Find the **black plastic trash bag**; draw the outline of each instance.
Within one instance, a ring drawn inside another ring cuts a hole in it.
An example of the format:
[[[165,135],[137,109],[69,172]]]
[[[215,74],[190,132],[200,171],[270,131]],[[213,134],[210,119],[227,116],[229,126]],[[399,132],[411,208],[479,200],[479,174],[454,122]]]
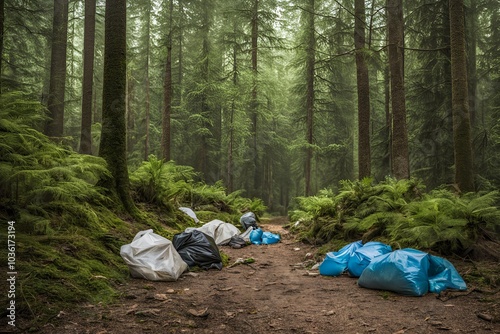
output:
[[[174,235],[173,240],[173,245],[183,260],[187,263],[189,267],[198,266],[204,269],[222,269],[222,260],[217,246],[213,238],[196,229],[188,232],[184,232]]]
[[[240,217],[240,222],[242,225],[244,230],[246,230],[250,227],[256,229],[258,228],[257,223],[256,217],[254,213],[252,212],[247,212]]]

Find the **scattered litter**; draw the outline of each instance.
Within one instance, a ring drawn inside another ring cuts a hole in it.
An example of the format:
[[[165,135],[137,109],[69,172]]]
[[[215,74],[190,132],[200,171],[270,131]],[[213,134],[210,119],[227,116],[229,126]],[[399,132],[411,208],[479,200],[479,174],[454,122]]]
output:
[[[251,258],[245,258],[247,259],[242,258],[238,258],[235,262],[227,267],[227,268],[231,268],[237,265],[244,264],[250,264],[255,262],[255,260],[254,259],[250,257]]]
[[[200,222],[195,213],[192,209],[185,207],[179,207],[179,211],[180,210],[182,211],[190,217],[196,222],[194,223],[198,223]]]

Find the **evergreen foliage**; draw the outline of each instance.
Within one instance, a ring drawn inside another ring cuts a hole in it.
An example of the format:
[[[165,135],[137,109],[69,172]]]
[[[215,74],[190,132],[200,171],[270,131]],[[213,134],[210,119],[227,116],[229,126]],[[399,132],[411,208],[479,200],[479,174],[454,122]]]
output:
[[[303,239],[318,243],[325,243],[334,240],[359,240],[368,241],[374,238],[379,238],[398,247],[410,247],[447,254],[456,253],[464,255],[476,250],[483,241],[499,242],[500,232],[499,191],[471,193],[459,196],[446,189],[435,190],[427,193],[421,181],[414,179],[397,181],[391,178],[376,184],[369,177],[359,181],[343,181],[337,194],[324,189],[318,196],[298,198],[296,209],[290,213],[291,221],[301,221],[296,228]],[[499,253],[491,248],[481,247],[482,255],[497,257]]]

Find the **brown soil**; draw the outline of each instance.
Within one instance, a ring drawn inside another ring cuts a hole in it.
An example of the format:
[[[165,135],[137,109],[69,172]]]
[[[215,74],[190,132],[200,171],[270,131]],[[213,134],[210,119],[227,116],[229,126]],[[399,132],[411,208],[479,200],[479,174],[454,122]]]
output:
[[[315,248],[295,241],[280,225],[277,220],[272,224],[263,225],[264,230],[281,233],[283,239],[279,244],[258,246],[251,245],[241,249],[220,247],[230,258],[230,263],[234,263],[238,258],[252,258],[256,261],[251,264],[242,264],[217,270],[188,273],[175,282],[154,282],[133,278],[120,288],[124,295],[113,305],[85,305],[82,309],[65,310],[42,329],[41,333],[221,333],[441,333],[500,333],[499,313],[500,297],[498,292],[489,294],[476,290],[440,296],[429,294],[422,297],[407,297],[389,292],[365,289],[357,286],[356,279],[343,275],[339,277],[325,277],[303,267],[308,257],[315,252]]]

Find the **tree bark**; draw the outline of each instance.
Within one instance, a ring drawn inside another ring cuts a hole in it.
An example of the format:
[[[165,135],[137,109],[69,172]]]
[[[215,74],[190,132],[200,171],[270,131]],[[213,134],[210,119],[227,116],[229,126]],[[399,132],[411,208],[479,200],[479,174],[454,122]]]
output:
[[[169,6],[169,19],[170,25],[167,40],[167,52],[164,85],[164,99],[162,123],[162,155],[166,162],[171,160],[171,126],[172,100],[172,24],[173,4],[173,0],[170,0]]]
[[[50,80],[48,101],[47,101],[50,118],[45,127],[45,134],[50,137],[62,137],[64,128],[64,102],[65,96],[66,64],[67,36],[68,28],[68,0],[54,0],[53,32],[52,37],[51,62]]]
[[[99,153],[106,161],[112,176],[111,182],[104,185],[110,190],[116,192],[127,211],[131,213],[138,213],[131,197],[127,164],[126,143],[126,122],[125,118],[126,94],[126,0],[106,0],[105,23],[105,38],[104,61],[103,88],[102,131]]]
[[[146,49],[145,80],[145,94],[146,92],[145,101],[145,124],[146,130],[144,150],[144,160],[147,161],[149,157],[150,147],[150,85],[149,73],[150,57],[150,41],[151,7],[148,1],[148,10],[146,10],[146,43]]]
[[[410,174],[409,167],[408,138],[406,119],[404,76],[404,60],[403,55],[404,37],[403,39],[404,32],[403,13],[402,0],[387,0],[388,16],[389,61],[390,67],[391,88],[392,122],[392,174],[397,179],[402,179],[409,178]]]
[[[84,48],[83,71],[82,96],[82,113],[81,126],[80,153],[85,154],[92,154],[92,139],[91,135],[92,117],[92,105],[93,83],[94,52],[95,42],[95,24],[96,2],[95,0],[85,0],[85,11],[84,34]]]
[[[365,56],[366,51],[365,46],[365,32],[366,24],[365,5],[364,0],[355,0],[355,25],[354,38],[356,53],[355,52],[357,75],[358,116],[358,175],[359,179],[371,176],[371,159],[370,136],[370,97],[369,76],[368,67],[366,63]]]
[[[450,30],[451,63],[453,128],[455,163],[455,182],[461,192],[467,192],[474,191],[473,164],[471,142],[471,130],[469,109],[467,75],[465,34],[464,19],[465,21],[463,0],[449,0]]]
[[[260,168],[258,146],[258,102],[258,91],[257,87],[258,65],[258,16],[259,0],[253,0],[253,4],[251,24],[251,59],[252,81],[252,89],[251,94],[250,109],[252,126],[251,130],[252,136],[252,160],[254,165],[253,174],[253,196],[257,196],[260,192]]]
[[[306,139],[307,145],[306,149],[305,170],[305,196],[310,196],[312,192],[311,189],[311,176],[313,153],[313,135],[314,105],[315,93],[314,89],[315,67],[315,54],[316,50],[315,27],[315,0],[309,0],[307,4],[308,9],[304,11],[304,15],[306,15],[306,27],[305,27],[307,36],[306,59]]]

